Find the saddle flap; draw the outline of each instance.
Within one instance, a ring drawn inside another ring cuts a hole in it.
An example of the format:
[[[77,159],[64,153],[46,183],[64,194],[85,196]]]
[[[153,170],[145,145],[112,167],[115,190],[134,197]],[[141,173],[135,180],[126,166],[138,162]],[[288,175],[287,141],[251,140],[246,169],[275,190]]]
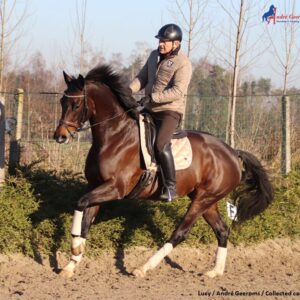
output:
[[[156,136],[156,129],[154,123],[149,115],[144,116],[140,114],[139,120],[140,134],[140,138],[141,150],[145,163],[146,169],[151,170],[157,170],[156,160],[155,159],[154,144]],[[172,151],[173,156],[176,170],[180,170],[188,168],[191,164],[192,160],[192,150],[190,142],[187,136],[187,131],[179,131],[174,135],[171,141]]]

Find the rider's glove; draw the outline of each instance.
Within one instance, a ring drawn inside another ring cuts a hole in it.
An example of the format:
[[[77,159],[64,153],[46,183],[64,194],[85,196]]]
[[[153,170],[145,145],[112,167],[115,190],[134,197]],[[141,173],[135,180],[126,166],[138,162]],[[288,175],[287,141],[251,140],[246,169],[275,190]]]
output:
[[[148,95],[143,97],[138,102],[141,106],[145,106],[145,104],[147,104],[151,102],[152,100],[151,96]]]

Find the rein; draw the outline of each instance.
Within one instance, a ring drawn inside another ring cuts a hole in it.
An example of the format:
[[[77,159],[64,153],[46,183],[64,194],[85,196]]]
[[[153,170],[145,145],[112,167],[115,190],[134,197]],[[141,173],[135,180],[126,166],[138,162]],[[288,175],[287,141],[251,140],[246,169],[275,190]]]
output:
[[[81,119],[79,128],[77,124],[69,121],[65,121],[61,119],[60,118],[59,124],[60,126],[71,127],[75,128],[74,132],[69,131],[67,127],[67,129],[69,133],[72,137],[74,137],[76,132],[86,131],[87,130],[91,128],[96,126],[100,126],[105,123],[112,120],[122,116],[135,109],[136,108],[131,108],[110,118],[107,119],[88,126],[83,127],[85,122],[86,117],[88,113],[88,108],[87,99],[86,88],[84,85],[84,94],[80,95],[72,96],[73,95],[68,95],[65,93],[62,95],[68,98],[83,98],[84,102],[84,110]]]
[[[130,108],[132,109],[129,109],[123,112],[112,117],[102,121],[85,127],[81,127],[76,129],[77,132],[85,131],[93,127],[101,125],[104,123],[105,123],[119,117],[124,115],[133,110],[134,110],[134,108]]]

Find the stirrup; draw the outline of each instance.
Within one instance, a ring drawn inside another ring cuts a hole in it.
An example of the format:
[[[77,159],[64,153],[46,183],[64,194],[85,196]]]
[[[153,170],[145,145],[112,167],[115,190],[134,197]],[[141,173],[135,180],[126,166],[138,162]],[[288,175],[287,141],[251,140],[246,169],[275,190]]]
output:
[[[176,192],[177,191],[173,191],[166,187],[164,187],[161,196],[160,194],[160,199],[164,200],[168,200],[166,201],[170,202],[175,199],[179,197]]]

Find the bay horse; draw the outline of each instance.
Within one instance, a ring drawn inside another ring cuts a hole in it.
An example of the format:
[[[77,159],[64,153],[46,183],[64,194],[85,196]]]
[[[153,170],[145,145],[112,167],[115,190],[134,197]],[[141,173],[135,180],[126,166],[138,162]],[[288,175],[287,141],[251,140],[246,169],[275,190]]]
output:
[[[62,269],[61,274],[66,277],[71,277],[82,259],[88,232],[93,221],[99,210],[100,204],[108,201],[125,199],[137,184],[144,170],[144,165],[140,150],[137,102],[131,95],[121,76],[113,71],[108,65],[100,65],[89,71],[85,79],[81,74],[76,78],[63,72],[67,87],[61,99],[62,115],[53,137],[60,143],[67,143],[76,132],[81,130],[84,123],[89,120],[92,136],[92,144],[86,160],[85,173],[88,184],[88,192],[79,199],[73,217],[72,232],[71,258],[66,267]],[[191,165],[187,168],[176,172],[177,186],[177,192],[179,196],[187,195],[192,201],[183,219],[170,238],[144,265],[134,270],[133,275],[141,277],[145,276],[147,271],[154,268],[181,242],[186,239],[191,228],[199,217],[203,216],[214,232],[218,243],[214,268],[206,273],[210,278],[223,274],[225,267],[229,229],[222,219],[217,206],[217,202],[234,190],[237,207],[237,221],[242,222],[251,218],[266,209],[273,199],[273,192],[271,183],[265,170],[255,156],[247,152],[233,149],[221,140],[210,134],[197,131],[187,130],[187,136],[191,144],[193,157]],[[144,199],[158,199],[162,185],[162,180],[154,180],[154,183],[146,187],[138,197]],[[155,177],[160,178],[160,174],[156,173]]]

